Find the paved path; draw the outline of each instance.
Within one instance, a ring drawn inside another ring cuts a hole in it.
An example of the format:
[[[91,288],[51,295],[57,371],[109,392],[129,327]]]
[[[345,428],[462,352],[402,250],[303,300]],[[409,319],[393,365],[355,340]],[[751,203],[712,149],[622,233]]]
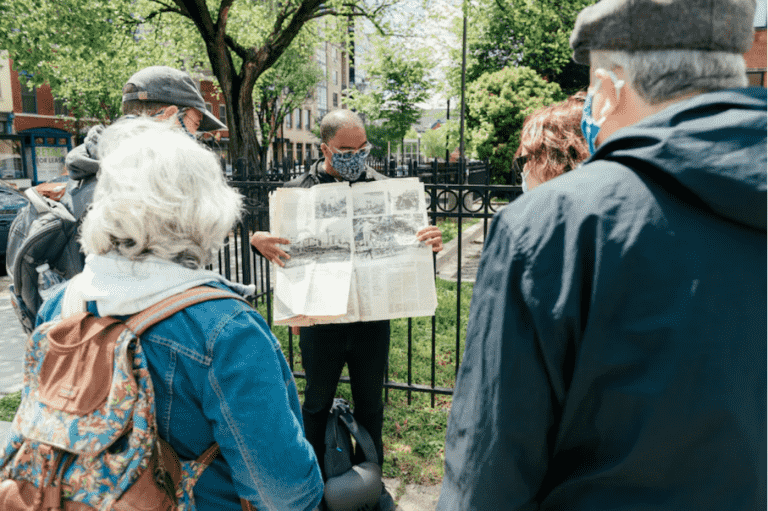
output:
[[[0,396],[20,390],[22,385],[22,373],[23,369],[22,362],[26,337],[15,314],[12,309],[10,302],[8,289],[11,282],[10,277],[4,276],[0,278]]]
[[[480,221],[463,231],[461,247],[461,265],[459,265],[459,252],[458,237],[447,243],[443,251],[438,254],[435,266],[437,277],[455,282],[460,277],[461,281],[474,283],[481,255],[484,239],[484,222]]]

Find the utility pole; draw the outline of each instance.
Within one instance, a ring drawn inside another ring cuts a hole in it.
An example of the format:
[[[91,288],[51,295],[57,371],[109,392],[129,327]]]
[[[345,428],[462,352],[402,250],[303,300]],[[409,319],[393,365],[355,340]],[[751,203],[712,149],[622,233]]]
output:
[[[446,169],[449,162],[450,152],[449,142],[448,123],[450,119],[450,98],[448,98],[447,101],[446,125],[446,156],[445,160],[446,164]]]
[[[466,107],[465,102],[466,59],[466,55],[467,11],[466,4],[464,8],[463,25],[462,48],[462,63],[461,86],[461,100],[460,123],[460,154],[459,175],[460,179],[458,185],[462,182],[465,172],[465,136],[464,132],[465,126],[465,111]]]

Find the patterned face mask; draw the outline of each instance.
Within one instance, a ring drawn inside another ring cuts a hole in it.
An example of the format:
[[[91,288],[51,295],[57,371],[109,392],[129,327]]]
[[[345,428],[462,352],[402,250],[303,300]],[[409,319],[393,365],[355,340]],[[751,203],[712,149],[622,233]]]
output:
[[[365,169],[365,163],[366,155],[362,154],[356,154],[349,157],[345,158],[343,154],[334,153],[332,156],[332,164],[333,168],[344,180],[352,182],[357,180]]]
[[[370,153],[371,145],[367,143],[365,147],[357,151],[333,152],[332,157],[331,164],[334,170],[346,181],[353,182],[357,180],[365,170],[365,161]]]

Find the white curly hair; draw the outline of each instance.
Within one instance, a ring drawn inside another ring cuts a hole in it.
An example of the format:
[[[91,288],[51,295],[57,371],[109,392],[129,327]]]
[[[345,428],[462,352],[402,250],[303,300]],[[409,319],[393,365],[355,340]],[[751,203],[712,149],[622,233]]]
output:
[[[152,255],[196,270],[211,263],[215,253],[221,248],[226,237],[241,216],[243,197],[226,183],[218,158],[170,123],[140,117],[118,121],[103,132],[99,142],[100,168],[93,202],[81,227],[81,243],[86,254],[103,254],[114,252],[130,260],[140,260]]]

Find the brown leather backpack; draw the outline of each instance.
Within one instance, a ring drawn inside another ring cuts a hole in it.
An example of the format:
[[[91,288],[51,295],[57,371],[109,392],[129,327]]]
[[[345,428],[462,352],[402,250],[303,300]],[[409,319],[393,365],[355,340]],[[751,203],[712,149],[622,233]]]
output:
[[[148,372],[136,369],[143,359],[138,336],[151,326],[192,305],[208,300],[242,298],[230,292],[204,286],[191,289],[162,301],[123,322],[111,317],[99,318],[85,312],[38,327],[31,335],[27,345],[22,403],[9,432],[9,443],[0,453],[0,511],[91,511],[104,507],[116,511],[171,511],[187,508],[178,501],[183,486],[189,491],[220,451],[218,444],[213,444],[191,465],[193,473],[183,474],[182,464],[173,448],[158,436],[153,412],[154,396]],[[137,442],[140,437],[152,449],[144,449],[143,454],[127,460],[125,473],[116,469],[115,474],[136,479],[123,491],[118,487],[103,501],[93,489],[98,487],[96,461],[102,462],[101,467],[118,466],[122,458],[110,458],[112,450],[118,451],[126,444]],[[127,406],[115,407],[115,396],[124,396],[132,385],[137,397],[130,396],[118,404],[134,402],[134,408],[127,411],[124,425],[98,432],[110,440],[83,447],[84,440],[72,441],[71,431],[78,430],[80,420],[90,420],[87,426],[107,424],[103,417],[113,417]],[[140,409],[142,381],[149,406],[142,408],[144,415],[132,415]],[[255,509],[249,502],[241,499],[242,510],[247,511]],[[141,437],[136,434],[144,423],[148,424]],[[90,492],[82,490],[90,484]]]

